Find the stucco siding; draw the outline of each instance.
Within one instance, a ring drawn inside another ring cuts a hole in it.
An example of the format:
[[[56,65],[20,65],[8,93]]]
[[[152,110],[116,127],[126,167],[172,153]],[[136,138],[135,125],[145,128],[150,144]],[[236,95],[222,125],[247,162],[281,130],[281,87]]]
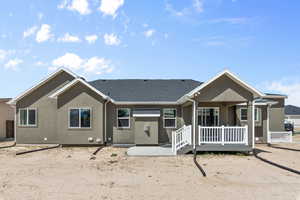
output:
[[[58,143],[57,122],[57,104],[56,100],[47,97],[52,93],[62,87],[75,78],[67,73],[63,72],[58,75],[28,95],[19,100],[16,105],[16,110],[17,114],[16,119],[17,128],[16,133],[16,139],[17,143],[22,144],[57,143]],[[23,127],[19,125],[19,108],[33,108],[37,109],[37,125],[34,127]]]
[[[248,101],[253,99],[253,94],[235,82],[226,75],[224,75],[219,78],[201,90],[200,94],[195,99],[199,102],[243,102]]]
[[[132,116],[132,111],[137,108],[153,108],[161,110],[161,115],[158,119],[158,144],[168,143],[172,142],[171,141],[171,137],[172,131],[177,129],[183,126],[184,122],[182,116],[182,110],[180,106],[173,105],[168,105],[164,106],[160,105],[139,105],[135,106],[131,105],[118,105],[108,104],[107,109],[107,132],[108,142],[110,138],[113,144],[135,144],[135,117]],[[163,128],[163,108],[176,108],[177,112],[177,116],[176,120],[177,126],[176,128]],[[117,108],[130,108],[131,112],[130,123],[130,128],[121,128],[117,127]]]
[[[105,100],[100,96],[89,88],[81,83],[77,83],[62,94],[58,96],[57,101],[57,117],[58,119],[57,130],[59,137],[59,142],[62,144],[95,144],[104,143],[104,104]],[[69,128],[69,108],[91,108],[91,128]],[[93,139],[92,141],[89,141],[89,137]]]
[[[14,109],[5,102],[0,102],[0,139],[6,138],[6,121],[9,120],[14,120]]]

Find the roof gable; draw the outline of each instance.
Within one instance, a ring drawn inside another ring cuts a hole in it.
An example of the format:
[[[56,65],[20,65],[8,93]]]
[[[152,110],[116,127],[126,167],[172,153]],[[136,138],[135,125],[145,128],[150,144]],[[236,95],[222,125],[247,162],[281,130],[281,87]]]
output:
[[[42,80],[37,84],[27,90],[16,97],[12,99],[8,102],[6,103],[9,104],[14,105],[18,101],[24,97],[30,94],[34,91],[42,86],[54,78],[58,75],[64,72],[74,77],[75,79],[77,76],[77,75],[70,71],[66,69],[62,68],[60,68],[60,69],[54,72]]]
[[[229,71],[227,70],[226,70],[222,72],[208,81],[196,88],[187,94],[188,97],[191,97],[197,93],[198,93],[203,89],[214,82],[221,77],[225,75],[227,76],[235,82],[237,83],[246,89],[257,95],[258,97],[262,97],[266,95],[265,94],[259,91],[253,87],[243,81],[235,75]]]

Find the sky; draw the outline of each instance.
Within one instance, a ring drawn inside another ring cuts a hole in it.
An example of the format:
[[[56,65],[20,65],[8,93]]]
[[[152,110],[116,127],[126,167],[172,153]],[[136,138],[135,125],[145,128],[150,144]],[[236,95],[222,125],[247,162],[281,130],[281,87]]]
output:
[[[65,67],[89,80],[104,79],[138,78],[145,79],[193,79],[205,82],[226,68],[251,85],[264,92],[274,92],[289,95],[286,103],[300,106],[300,6],[300,1],[296,0],[283,1],[279,0],[132,0],[28,0],[24,1],[16,0],[2,1],[0,12],[0,97],[14,97],[37,83],[59,67]]]

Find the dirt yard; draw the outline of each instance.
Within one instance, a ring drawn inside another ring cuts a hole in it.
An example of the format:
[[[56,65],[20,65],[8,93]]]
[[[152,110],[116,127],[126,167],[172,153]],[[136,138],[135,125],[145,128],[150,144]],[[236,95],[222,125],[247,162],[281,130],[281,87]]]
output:
[[[28,147],[15,147],[8,149],[0,149],[0,200],[17,199],[35,199],[40,200],[55,199],[122,199],[138,200],[143,199],[191,199],[230,200],[234,199],[253,200],[282,200],[286,199],[293,200],[300,200],[300,176],[266,164],[252,156],[236,155],[206,154],[198,156],[198,160],[208,174],[207,178],[202,177],[201,172],[194,166],[192,155],[173,157],[129,157],[125,156],[126,149],[109,147],[101,150],[94,159],[90,159],[95,147],[59,148],[46,151],[16,156],[15,152],[31,148]],[[300,171],[300,152],[275,149],[261,145],[257,147],[268,152],[260,153],[261,156],[296,169]],[[294,144],[288,147],[300,149],[300,144]]]

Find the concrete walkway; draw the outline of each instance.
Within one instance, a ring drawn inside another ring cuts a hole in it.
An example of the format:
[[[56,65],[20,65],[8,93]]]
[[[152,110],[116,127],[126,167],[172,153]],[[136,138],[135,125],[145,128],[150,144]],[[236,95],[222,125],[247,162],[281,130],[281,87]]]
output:
[[[132,156],[174,156],[174,154],[172,151],[171,147],[167,147],[153,146],[134,146],[136,147],[132,147],[127,150],[127,155]]]

